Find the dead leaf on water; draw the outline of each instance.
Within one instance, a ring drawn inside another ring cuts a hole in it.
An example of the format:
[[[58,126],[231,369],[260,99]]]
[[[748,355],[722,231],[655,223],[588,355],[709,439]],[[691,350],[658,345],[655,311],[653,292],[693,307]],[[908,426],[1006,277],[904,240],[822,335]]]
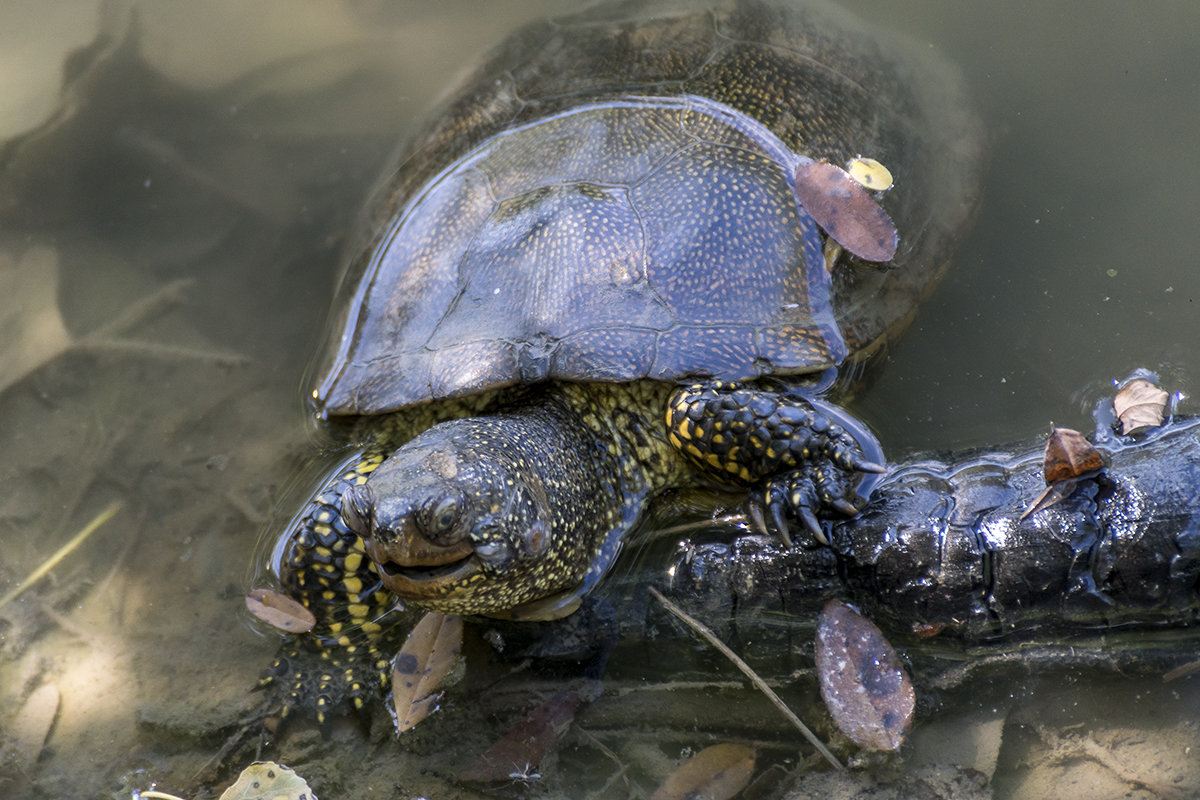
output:
[[[1080,433],[1072,429],[1056,428],[1050,434],[1045,451],[1044,460],[1044,480],[1049,484],[1080,477],[1104,467],[1104,462],[1098,450]]]
[[[1138,378],[1128,382],[1119,390],[1114,398],[1114,410],[1122,425],[1121,434],[1126,435],[1144,428],[1161,426],[1165,419],[1165,412],[1169,397],[1168,393],[1150,381],[1142,378]]]
[[[844,170],[835,165],[822,162],[806,162],[796,168],[794,189],[797,200],[827,234],[848,251],[865,260],[875,262],[891,261],[898,246],[898,233],[893,221],[871,195]]]
[[[318,800],[305,780],[289,767],[273,762],[256,762],[241,772],[237,781],[222,793],[219,800]]]
[[[910,680],[892,647],[879,629],[847,604],[834,600],[826,604],[819,616],[816,637],[815,660],[822,697],[839,729],[859,746],[882,751],[897,751],[904,740],[912,721],[915,704],[915,694]]]
[[[1055,428],[1048,438],[1043,460],[1044,478],[1048,486],[1020,515],[1021,520],[1060,502],[1073,492],[1079,480],[1093,475],[1104,468],[1105,464],[1099,451],[1078,431],[1065,428]]]
[[[392,681],[392,693],[389,706],[393,713],[397,734],[408,731],[434,711],[441,696],[439,686],[454,667],[461,651],[463,629],[461,617],[429,611],[413,628],[400,651],[393,660]]]
[[[753,773],[756,754],[752,748],[735,744],[719,744],[705,748],[675,770],[652,796],[650,800],[688,800],[699,797],[709,800],[726,800],[736,795],[748,784]]]
[[[53,683],[45,683],[31,693],[13,718],[4,750],[12,755],[17,765],[27,771],[36,764],[56,718],[60,703],[60,692]]]
[[[309,609],[297,601],[277,591],[269,589],[254,589],[245,598],[245,605],[252,615],[279,630],[290,633],[302,633],[310,631],[315,625],[315,617]]]
[[[27,249],[18,262],[9,254],[0,252],[0,295],[6,299],[0,310],[0,393],[44,364],[53,360],[72,346],[72,338],[58,309],[59,264],[57,252],[50,247],[38,246]]]

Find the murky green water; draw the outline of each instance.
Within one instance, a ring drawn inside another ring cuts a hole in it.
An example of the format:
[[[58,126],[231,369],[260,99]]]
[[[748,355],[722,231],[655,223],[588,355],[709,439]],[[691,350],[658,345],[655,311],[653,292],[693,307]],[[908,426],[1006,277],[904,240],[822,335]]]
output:
[[[123,797],[152,785],[181,794],[229,782],[208,767],[241,713],[256,701],[247,693],[276,641],[249,625],[241,608],[257,537],[311,454],[313,437],[302,401],[304,372],[320,340],[342,239],[394,141],[457,73],[515,22],[575,3],[443,4],[420,12],[409,4],[273,5],[143,3],[135,35],[118,4],[81,25],[42,24],[78,47],[102,25],[110,39],[68,59],[39,33],[0,38],[8,86],[40,85],[55,97],[63,63],[70,81],[58,120],[21,135],[10,109],[0,180],[0,583],[5,592],[114,501],[121,510],[42,581],[0,611],[0,727],[9,741],[29,742],[34,690],[55,719],[44,746],[0,761],[0,797]],[[928,43],[961,65],[992,137],[982,214],[943,284],[856,406],[894,457],[916,450],[1009,442],[1059,424],[1089,430],[1091,403],[1136,365],[1159,369],[1168,388],[1196,394],[1200,365],[1200,236],[1193,221],[1200,156],[1196,133],[1200,54],[1194,44],[1200,8],[1191,4],[886,4],[847,2],[856,13]],[[938,766],[1000,763],[991,785],[999,797],[1143,797],[1200,794],[1197,684],[1072,670],[979,687],[973,698],[931,696],[906,759],[889,770],[912,778]],[[619,755],[625,772],[597,746],[577,744],[560,760],[601,798],[647,795],[681,752],[715,742],[727,707],[770,718],[719,659],[707,656],[670,692],[637,676],[666,674],[675,655],[650,648],[613,665],[612,695],[581,726]],[[480,709],[465,699],[398,744],[382,726],[365,736],[353,725],[291,734],[263,750],[300,768],[320,796],[447,797],[436,766],[449,741],[482,749],[495,729],[469,738],[454,728],[454,711],[481,727],[506,700],[488,689]],[[809,751],[778,723],[725,732],[760,742],[773,759]],[[39,4],[0,8],[1,27],[12,32]],[[814,693],[800,684],[789,697],[804,706]],[[547,780],[545,784],[579,797],[580,785]],[[36,68],[26,52],[61,53]]]

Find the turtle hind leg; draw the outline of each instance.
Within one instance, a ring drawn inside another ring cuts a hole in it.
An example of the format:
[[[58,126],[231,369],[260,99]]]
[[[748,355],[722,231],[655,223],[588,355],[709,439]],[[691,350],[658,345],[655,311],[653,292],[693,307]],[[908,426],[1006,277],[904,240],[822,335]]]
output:
[[[348,487],[361,483],[382,460],[383,454],[369,451],[347,462],[315,495],[284,533],[285,549],[279,568],[283,591],[310,610],[317,621],[310,632],[288,636],[258,684],[271,694],[268,712],[286,718],[298,713],[311,713],[323,725],[329,715],[348,709],[359,709],[385,689],[390,678],[390,648],[398,638],[394,597],[384,589],[374,566],[365,553],[361,538],[346,526],[341,517],[341,498]]]
[[[884,470],[882,450],[868,430],[840,409],[785,386],[779,388],[714,381],[682,386],[671,395],[666,416],[669,440],[697,465],[723,481],[763,487],[751,501],[751,515],[761,527],[765,527],[764,509],[786,540],[788,513],[819,540],[824,541],[819,516],[856,514]]]

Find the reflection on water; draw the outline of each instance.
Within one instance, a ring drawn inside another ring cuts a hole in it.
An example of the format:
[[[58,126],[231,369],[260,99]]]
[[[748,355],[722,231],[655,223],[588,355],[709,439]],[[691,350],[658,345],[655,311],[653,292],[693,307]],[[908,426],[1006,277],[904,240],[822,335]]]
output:
[[[114,501],[122,509],[38,584],[0,611],[0,716],[6,738],[29,746],[0,760],[0,794],[6,797],[125,796],[133,788],[188,791],[255,697],[246,693],[276,642],[247,625],[239,609],[256,537],[313,449],[300,383],[321,333],[344,231],[397,137],[465,63],[516,21],[540,13],[535,3],[504,6],[509,18],[484,18],[465,0],[418,12],[405,2],[273,7],[215,3],[188,9],[148,3],[134,36],[117,36],[66,58],[87,37],[62,27],[69,88],[55,122],[0,149],[0,388],[0,595]],[[1082,19],[1075,4],[1045,4],[1022,10],[941,2],[908,8],[850,1],[857,12],[934,45],[963,66],[993,138],[983,212],[949,276],[857,405],[890,452],[1011,441],[1060,423],[1087,430],[1091,401],[1136,365],[1160,368],[1168,387],[1196,394],[1200,242],[1188,217],[1196,204],[1195,98],[1200,78],[1193,6],[1098,6]],[[915,777],[935,763],[996,769],[997,796],[1149,796],[1200,787],[1193,771],[1200,695],[1194,685],[1067,670],[978,687],[972,698],[931,696],[902,770]],[[601,797],[648,791],[707,725],[719,731],[732,705],[771,720],[719,659],[687,650],[690,668],[674,691],[637,689],[675,657],[637,649],[610,668],[612,703],[595,705],[581,737],[624,745],[625,774],[596,747],[580,742],[563,760],[600,784],[619,773]],[[488,699],[486,713],[524,702],[479,688],[478,677],[451,696],[445,713],[397,745],[382,725],[365,738],[355,725],[288,734],[270,754],[304,767],[322,797],[403,793],[445,797],[451,789],[420,768],[450,740],[480,750],[495,733],[468,698],[472,686]],[[112,34],[129,30],[114,3],[89,24]],[[775,722],[735,730],[739,737],[792,741]],[[815,715],[813,688],[801,680],[788,699]],[[35,741],[48,709],[55,722],[43,749]],[[21,48],[9,38],[0,45],[16,64]],[[794,768],[797,744],[776,754]],[[455,712],[478,730],[455,729]]]

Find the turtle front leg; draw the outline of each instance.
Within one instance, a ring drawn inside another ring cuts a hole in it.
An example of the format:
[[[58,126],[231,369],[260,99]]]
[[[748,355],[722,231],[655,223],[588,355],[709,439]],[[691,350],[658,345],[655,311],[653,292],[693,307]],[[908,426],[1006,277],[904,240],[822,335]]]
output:
[[[817,515],[832,509],[844,515],[857,514],[884,467],[881,447],[866,428],[835,407],[790,388],[773,388],[717,381],[681,386],[670,398],[666,417],[669,441],[697,465],[726,482],[763,486],[761,505],[753,499],[749,510],[763,528],[761,507],[765,507],[783,538],[788,539],[785,512],[790,511],[819,541],[826,542]]]
[[[323,725],[328,714],[350,703],[357,709],[381,686],[386,688],[390,667],[388,615],[394,601],[364,550],[361,538],[346,526],[342,518],[342,496],[351,487],[361,485],[386,456],[381,448],[371,448],[349,459],[333,472],[287,529],[283,537],[282,561],[278,564],[283,591],[312,611],[317,621],[308,633],[287,637],[259,684],[274,694],[272,712],[285,717],[297,710],[311,710]]]

